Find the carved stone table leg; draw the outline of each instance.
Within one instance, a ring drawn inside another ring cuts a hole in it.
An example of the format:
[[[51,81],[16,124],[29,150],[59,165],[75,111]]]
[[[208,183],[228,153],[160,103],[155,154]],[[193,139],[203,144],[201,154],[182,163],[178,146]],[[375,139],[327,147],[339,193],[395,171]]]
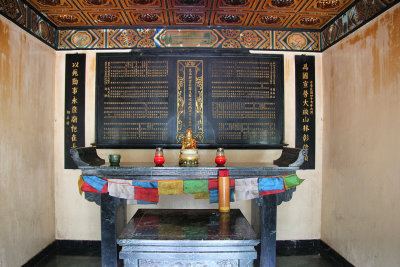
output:
[[[261,205],[262,209],[261,220],[261,235],[260,239],[261,243],[260,258],[260,266],[265,267],[276,267],[276,225],[277,207],[276,194],[263,196]]]
[[[125,225],[126,221],[126,201],[116,198],[112,197],[107,194],[101,194],[101,245],[102,267],[117,267],[118,265],[117,236],[122,230]]]

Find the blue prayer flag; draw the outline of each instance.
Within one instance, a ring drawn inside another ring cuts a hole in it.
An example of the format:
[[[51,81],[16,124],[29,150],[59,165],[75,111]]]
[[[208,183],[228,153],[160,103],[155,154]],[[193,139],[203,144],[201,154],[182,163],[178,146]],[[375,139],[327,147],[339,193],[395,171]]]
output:
[[[107,182],[107,180],[104,180],[96,176],[84,176],[86,175],[82,176],[82,179],[87,183],[98,191],[101,192],[104,186]]]
[[[136,186],[144,188],[157,188],[158,190],[158,181],[145,181],[137,180],[133,180],[133,186]]]
[[[259,178],[259,191],[267,191],[284,190],[284,186],[283,177],[270,177],[268,178]]]

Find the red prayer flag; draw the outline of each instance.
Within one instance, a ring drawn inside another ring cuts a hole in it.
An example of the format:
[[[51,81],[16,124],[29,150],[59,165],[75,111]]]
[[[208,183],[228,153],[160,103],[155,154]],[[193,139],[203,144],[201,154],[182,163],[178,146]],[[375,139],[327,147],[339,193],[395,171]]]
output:
[[[218,189],[218,179],[210,179],[209,182],[209,187],[210,191],[212,189]],[[233,188],[235,187],[235,179],[230,179],[230,186],[228,187]]]
[[[263,196],[273,194],[281,193],[285,191],[285,189],[281,190],[277,190],[265,191],[260,191],[260,196]]]
[[[84,182],[81,187],[81,190],[85,192],[103,193],[107,193],[108,191],[108,187],[106,183],[100,192],[91,186],[86,182]]]
[[[150,202],[157,203],[159,202],[159,198],[158,189],[156,188],[151,188],[135,187],[135,194],[134,199],[137,200],[145,201]]]

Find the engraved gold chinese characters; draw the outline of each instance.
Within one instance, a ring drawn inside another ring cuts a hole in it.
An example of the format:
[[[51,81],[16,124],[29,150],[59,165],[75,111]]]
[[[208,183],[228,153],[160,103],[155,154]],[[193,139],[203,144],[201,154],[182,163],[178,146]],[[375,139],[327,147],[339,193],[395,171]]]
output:
[[[193,130],[190,129],[186,130],[186,135],[183,139],[182,144],[182,148],[179,155],[179,165],[182,166],[197,166],[199,157],[196,142],[192,135],[192,131]]]

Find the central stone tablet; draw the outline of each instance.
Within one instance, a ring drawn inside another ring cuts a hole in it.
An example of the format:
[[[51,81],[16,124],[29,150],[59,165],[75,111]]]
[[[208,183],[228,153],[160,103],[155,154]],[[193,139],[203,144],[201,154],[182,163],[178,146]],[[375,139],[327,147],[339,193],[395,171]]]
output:
[[[253,262],[258,257],[254,247],[259,243],[256,234],[240,210],[232,210],[228,213],[222,215],[216,210],[191,210],[139,209],[118,238],[118,244],[123,247],[119,254],[120,258],[124,260],[124,266],[156,267],[195,267],[228,266],[232,267],[239,266],[253,266]]]

